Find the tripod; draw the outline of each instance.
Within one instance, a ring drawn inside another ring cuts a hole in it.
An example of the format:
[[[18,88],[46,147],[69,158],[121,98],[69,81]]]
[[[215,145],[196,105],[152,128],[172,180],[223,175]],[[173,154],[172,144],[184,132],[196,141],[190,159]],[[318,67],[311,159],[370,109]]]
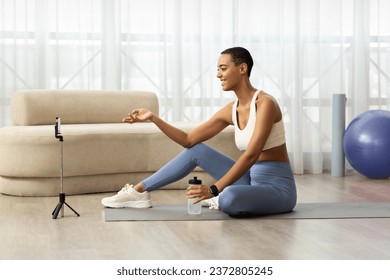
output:
[[[64,205],[65,205],[71,209],[77,216],[81,216],[65,201],[66,196],[64,192],[63,191],[63,141],[64,141],[60,131],[61,121],[60,117],[56,117],[55,132],[55,138],[59,139],[60,145],[60,160],[61,164],[60,173],[60,188],[61,188],[59,196],[59,201],[52,213],[52,219],[56,219],[61,209],[61,216],[64,217]]]

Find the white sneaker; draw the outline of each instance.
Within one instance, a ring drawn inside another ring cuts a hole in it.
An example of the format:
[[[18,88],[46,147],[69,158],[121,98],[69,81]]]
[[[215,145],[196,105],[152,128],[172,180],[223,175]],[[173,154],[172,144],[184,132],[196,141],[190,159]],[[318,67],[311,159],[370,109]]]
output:
[[[213,209],[217,210],[219,209],[219,205],[218,200],[219,196],[215,197],[213,197],[209,199],[203,200],[201,202],[202,207],[208,207],[213,210]]]
[[[153,206],[150,199],[150,193],[146,191],[142,193],[138,192],[134,190],[133,185],[126,184],[117,194],[111,197],[107,197],[102,199],[102,204],[107,207],[114,208],[123,208],[127,207],[132,208],[149,208]]]

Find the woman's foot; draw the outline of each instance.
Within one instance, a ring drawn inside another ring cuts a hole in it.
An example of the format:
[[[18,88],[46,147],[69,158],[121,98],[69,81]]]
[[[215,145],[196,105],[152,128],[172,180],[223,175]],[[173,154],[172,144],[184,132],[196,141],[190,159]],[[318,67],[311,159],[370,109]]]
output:
[[[213,197],[209,199],[206,199],[202,201],[201,202],[202,207],[209,207],[209,209],[219,209],[219,205],[218,200],[219,196],[215,197]]]
[[[133,185],[126,184],[117,194],[111,197],[107,197],[102,199],[102,204],[107,207],[114,208],[148,208],[152,207],[152,205],[150,197],[150,193],[146,191],[142,192],[139,192],[134,189]]]

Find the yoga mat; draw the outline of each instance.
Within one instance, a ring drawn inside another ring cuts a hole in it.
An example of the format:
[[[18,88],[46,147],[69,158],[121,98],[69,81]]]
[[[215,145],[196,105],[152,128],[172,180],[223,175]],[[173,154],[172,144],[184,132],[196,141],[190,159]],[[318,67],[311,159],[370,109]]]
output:
[[[332,156],[331,175],[341,177],[345,175],[345,156],[344,152],[343,143],[345,127],[345,121],[346,99],[346,94],[333,94],[332,119]]]
[[[346,203],[298,203],[293,211],[288,213],[262,216],[250,217],[252,219],[340,219],[363,218],[390,218],[390,202],[348,202]],[[219,210],[213,210],[203,207],[201,215],[191,215],[187,213],[187,205],[157,205],[150,208],[143,209],[127,208],[117,208],[119,209],[107,208],[104,209],[106,222],[111,221],[182,221],[205,220],[225,220],[236,219]]]

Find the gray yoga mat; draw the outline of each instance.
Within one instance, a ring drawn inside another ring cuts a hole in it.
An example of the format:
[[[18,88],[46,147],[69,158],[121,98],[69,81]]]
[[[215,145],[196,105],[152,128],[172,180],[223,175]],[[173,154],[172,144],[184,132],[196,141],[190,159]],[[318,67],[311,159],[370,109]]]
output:
[[[390,218],[390,202],[346,202],[344,203],[298,203],[293,211],[288,213],[263,216],[251,217],[253,219],[340,219],[363,218]],[[204,207],[200,215],[193,215],[187,214],[187,205],[156,205],[151,208],[142,209],[126,208],[112,209],[114,208],[105,208],[105,221],[179,221],[202,220],[222,220],[235,219],[218,210],[211,210]]]

